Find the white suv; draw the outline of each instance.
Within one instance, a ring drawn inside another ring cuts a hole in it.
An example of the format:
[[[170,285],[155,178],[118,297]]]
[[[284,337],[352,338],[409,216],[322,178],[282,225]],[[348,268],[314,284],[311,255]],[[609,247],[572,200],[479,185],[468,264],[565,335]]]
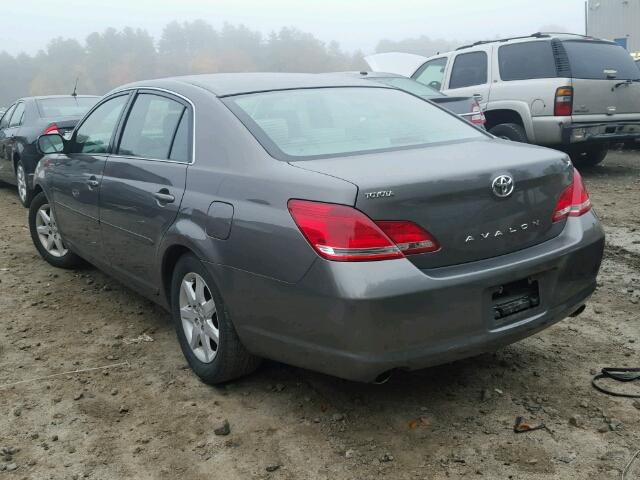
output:
[[[522,142],[529,142],[566,151],[578,165],[595,165],[605,159],[610,143],[640,139],[640,71],[627,51],[613,42],[571,34],[536,33],[530,36],[477,43],[428,58],[410,54],[388,53],[373,55],[366,58],[373,70],[403,74],[450,95],[476,97],[485,112],[487,129],[496,136]]]

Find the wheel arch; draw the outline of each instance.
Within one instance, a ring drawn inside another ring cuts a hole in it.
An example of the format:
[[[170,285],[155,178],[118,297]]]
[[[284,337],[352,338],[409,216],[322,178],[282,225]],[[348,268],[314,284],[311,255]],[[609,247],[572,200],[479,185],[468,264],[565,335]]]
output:
[[[514,123],[523,127],[530,142],[535,143],[535,138],[531,113],[528,105],[524,102],[494,102],[484,113],[487,122],[485,126],[487,130],[504,123]]]

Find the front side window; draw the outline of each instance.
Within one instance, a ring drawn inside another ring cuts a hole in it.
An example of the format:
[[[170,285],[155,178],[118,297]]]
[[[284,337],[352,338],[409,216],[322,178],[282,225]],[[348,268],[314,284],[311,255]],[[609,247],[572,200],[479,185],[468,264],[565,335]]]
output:
[[[86,119],[78,129],[72,147],[72,153],[95,154],[102,154],[107,153],[108,149],[122,111],[128,99],[128,95],[122,95],[110,99],[98,106]]]
[[[455,57],[449,84],[450,89],[462,88],[467,87],[486,84],[488,79],[488,58],[486,52],[473,52],[471,53],[460,54]]]
[[[12,114],[15,109],[16,105],[12,105],[5,113],[0,121],[0,129],[3,129],[8,127],[9,126],[9,122],[11,118]]]
[[[509,81],[530,79],[553,78],[558,76],[553,52],[551,42],[547,41],[533,41],[501,46],[498,51],[500,76],[503,81]]]
[[[377,151],[389,151],[424,146],[435,143],[483,137],[481,133],[466,122],[414,96],[399,90],[381,87],[338,87],[265,92],[229,97],[224,101],[273,157],[288,161],[331,156],[342,156]]]
[[[437,90],[441,90],[443,81],[445,69],[447,62],[447,57],[432,60],[424,64],[416,73],[413,77],[416,80],[421,83]]]
[[[23,120],[25,109],[25,105],[23,101],[17,104],[10,121],[9,127],[16,127],[21,125]]]
[[[165,160],[169,158],[173,141],[176,134],[177,128],[185,110],[184,106],[178,102],[163,96],[143,93],[138,95],[127,119],[117,153],[121,155],[153,159]]]

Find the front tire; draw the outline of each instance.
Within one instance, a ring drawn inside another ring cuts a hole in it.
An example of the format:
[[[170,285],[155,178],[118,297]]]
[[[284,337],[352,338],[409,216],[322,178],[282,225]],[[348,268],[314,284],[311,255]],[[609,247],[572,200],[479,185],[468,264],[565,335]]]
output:
[[[592,167],[601,163],[604,161],[608,153],[609,145],[594,145],[581,148],[570,153],[570,156],[574,164],[579,167],[581,166]]]
[[[33,196],[33,192],[31,187],[29,186],[28,177],[21,159],[16,166],[16,181],[18,189],[18,194],[20,201],[25,208],[29,208],[32,201]]]
[[[67,248],[58,230],[53,211],[49,202],[44,192],[40,192],[31,202],[29,210],[29,226],[32,240],[36,248],[42,257],[51,265],[59,268],[70,269],[76,267],[81,263],[81,259]]]
[[[522,126],[514,123],[505,123],[494,126],[488,131],[495,136],[500,138],[522,143],[529,143],[525,130]]]
[[[171,299],[172,315],[181,349],[191,368],[204,383],[213,385],[232,380],[250,373],[258,367],[260,359],[249,353],[242,344],[230,320],[222,298],[210,275],[202,264],[194,255],[186,254],[180,258],[173,271],[171,286]]]

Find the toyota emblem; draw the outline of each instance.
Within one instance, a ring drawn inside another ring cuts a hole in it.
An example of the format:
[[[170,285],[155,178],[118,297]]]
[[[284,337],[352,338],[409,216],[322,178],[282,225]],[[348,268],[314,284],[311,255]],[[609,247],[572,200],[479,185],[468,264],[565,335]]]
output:
[[[500,198],[505,198],[509,196],[513,193],[514,189],[514,182],[511,176],[507,175],[500,175],[493,180],[492,185],[492,189],[495,195]]]

